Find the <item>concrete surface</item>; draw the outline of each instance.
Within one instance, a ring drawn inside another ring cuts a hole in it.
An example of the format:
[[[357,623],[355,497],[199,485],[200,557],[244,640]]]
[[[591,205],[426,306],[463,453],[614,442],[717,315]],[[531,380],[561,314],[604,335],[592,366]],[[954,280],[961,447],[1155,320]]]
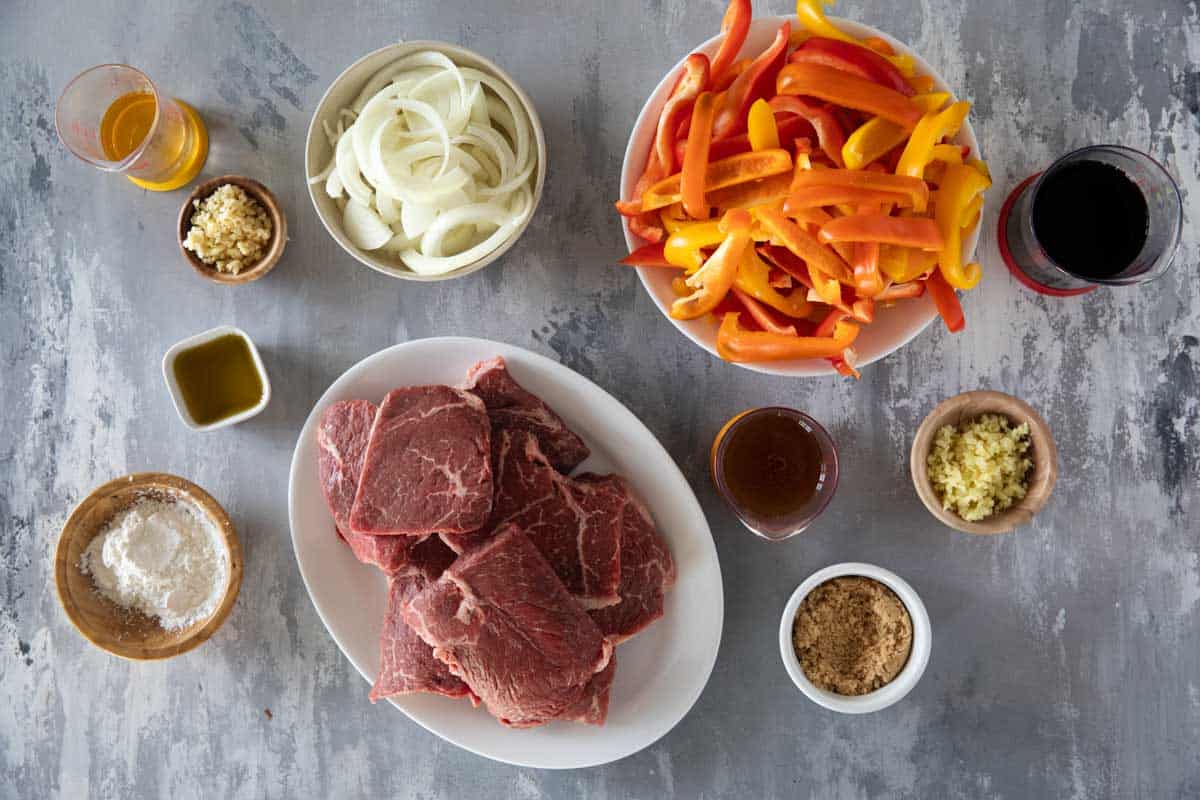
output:
[[[966,298],[967,332],[952,337],[934,325],[903,351],[865,371],[862,381],[771,379],[719,362],[693,347],[657,313],[631,271],[613,265],[623,248],[613,200],[627,135],[646,94],[671,63],[718,29],[723,5],[715,0],[593,3],[507,2],[213,2],[0,2],[0,738],[0,795],[7,797],[501,797],[674,798],[763,797],[1179,798],[1200,796],[1200,527],[1197,523],[1200,236],[1189,225],[1174,271],[1156,284],[1057,301],[1029,294],[1003,271],[993,233],[1000,201],[1020,179],[1076,145],[1113,141],[1149,150],[1178,177],[1192,209],[1200,186],[1200,14],[1195,0],[843,3],[839,10],[912,42],[965,96],[996,179],[985,218],[983,286]],[[719,547],[728,601],[721,655],[705,694],[676,730],[644,752],[603,768],[555,774],[494,764],[442,743],[386,704],[377,707],[314,613],[294,563],[286,516],[287,465],[298,429],[319,393],[350,364],[396,341],[447,334],[488,336],[544,352],[602,385],[643,418],[685,470],[707,512]],[[397,37],[450,39],[494,57],[528,89],[544,120],[551,156],[545,199],[527,235],[498,265],[462,281],[427,286],[391,281],[356,264],[322,231],[305,192],[301,156],[310,112],[329,81],[356,57]],[[179,473],[210,489],[236,519],[248,555],[242,595],[227,625],[203,648],[166,664],[126,664],[92,648],[69,626],[54,597],[50,555],[61,523],[76,500],[110,477],[143,468]],[[214,142],[205,175],[242,171],[272,186],[288,212],[292,241],[276,272],[250,287],[227,289],[200,282],[177,254],[172,227],[183,193],[151,194],[80,164],[55,139],[54,98],[76,71],[108,61],[132,62],[202,110]],[[840,560],[866,560],[894,569],[921,593],[933,619],[936,643],[925,679],[900,705],[864,718],[839,717],[808,702],[792,687],[775,653],[776,614],[796,584],[815,569]],[[1048,510],[1019,534],[975,539],[939,527],[920,505],[907,477],[907,449],[916,424],[940,398],[979,386],[1017,393],[1045,413],[1061,447],[1061,479]],[[750,539],[714,495],[704,469],[708,443],[723,420],[745,406],[796,405],[828,424],[842,448],[844,476],[834,504],[807,536],[778,547]],[[252,422],[212,434],[192,434],[176,419],[158,369],[168,344],[221,322],[243,326],[260,345],[275,387],[270,409]],[[757,2],[759,13],[785,13],[790,4]]]

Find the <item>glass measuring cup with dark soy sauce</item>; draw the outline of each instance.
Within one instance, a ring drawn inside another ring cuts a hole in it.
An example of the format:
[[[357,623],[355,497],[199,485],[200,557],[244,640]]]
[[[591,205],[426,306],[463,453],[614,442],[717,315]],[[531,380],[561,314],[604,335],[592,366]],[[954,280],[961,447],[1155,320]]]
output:
[[[1182,201],[1177,185],[1164,168],[1148,155],[1124,146],[1098,145],[1074,151],[1054,162],[1045,172],[1027,179],[1009,196],[1000,212],[998,243],[1005,263],[1020,282],[1039,293],[1055,296],[1070,296],[1084,293],[1103,285],[1116,286],[1140,284],[1160,276],[1170,267],[1182,234]]]
[[[801,532],[821,513],[832,498],[838,482],[838,457],[831,437],[813,418],[799,411],[781,407],[766,407],[743,412],[725,423],[713,442],[710,466],[715,487],[748,530],[765,539],[779,542]]]

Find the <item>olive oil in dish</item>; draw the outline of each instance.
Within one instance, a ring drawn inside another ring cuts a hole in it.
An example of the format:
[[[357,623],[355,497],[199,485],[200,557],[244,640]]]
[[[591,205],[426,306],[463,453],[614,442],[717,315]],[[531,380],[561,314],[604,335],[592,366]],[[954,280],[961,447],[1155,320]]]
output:
[[[229,333],[180,351],[174,360],[173,373],[188,413],[197,425],[210,425],[254,408],[263,399],[264,385],[249,345],[245,338],[235,333]]]

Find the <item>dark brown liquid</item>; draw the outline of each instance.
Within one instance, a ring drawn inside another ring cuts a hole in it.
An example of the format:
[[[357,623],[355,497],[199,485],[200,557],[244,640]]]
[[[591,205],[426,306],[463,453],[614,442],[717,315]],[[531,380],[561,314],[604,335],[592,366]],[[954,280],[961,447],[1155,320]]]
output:
[[[729,432],[721,467],[723,480],[738,505],[748,514],[763,519],[785,517],[802,509],[815,495],[822,473],[822,456],[818,439],[796,419],[779,413],[761,413],[735,424]]]
[[[1148,207],[1144,196],[1136,184],[1119,168],[1097,161],[1085,160],[1072,163],[1054,171],[1042,182],[1033,204],[1032,221],[1035,235],[1049,257],[1065,270],[1084,277],[1111,278],[1129,267],[1141,252],[1148,235]]]
[[[190,416],[198,425],[207,425],[248,410],[258,404],[263,395],[263,385],[248,345],[240,335],[228,334],[180,352],[174,361],[174,374]]]

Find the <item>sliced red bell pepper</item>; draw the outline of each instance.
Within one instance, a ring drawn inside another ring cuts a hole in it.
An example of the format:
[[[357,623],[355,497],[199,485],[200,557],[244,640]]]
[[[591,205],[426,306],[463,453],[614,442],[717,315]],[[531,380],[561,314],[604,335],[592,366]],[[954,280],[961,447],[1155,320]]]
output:
[[[845,131],[829,107],[801,97],[778,95],[769,101],[772,108],[776,113],[790,113],[808,121],[814,130],[821,150],[839,167],[843,166],[842,151],[846,138]],[[781,128],[781,140],[785,141],[783,133]]]
[[[742,58],[734,62],[723,72],[718,81],[712,81],[711,90],[719,93],[727,91],[737,77],[745,71],[752,64],[752,59],[748,58]]]
[[[725,71],[733,64],[745,41],[752,18],[752,9],[750,0],[731,0],[722,19],[721,32],[724,36],[716,54],[712,60],[710,73],[715,86],[723,79]]]
[[[847,314],[839,309],[832,308],[815,330],[814,335],[820,337],[829,337],[833,335],[836,324],[846,318]]]
[[[857,337],[859,329],[854,323],[843,321],[836,323],[832,337],[804,337],[766,332],[756,332],[743,330],[738,323],[740,314],[732,313],[724,316],[718,332],[717,343],[718,354],[729,362],[751,362],[834,357],[841,354]]]
[[[943,234],[933,219],[914,217],[895,217],[877,213],[849,215],[832,219],[821,228],[819,238],[823,243],[846,242],[888,244],[931,251],[941,251],[944,245]]]
[[[965,320],[962,308],[954,288],[949,285],[939,271],[934,271],[925,282],[940,315],[951,333],[961,332],[965,327]]]
[[[743,305],[748,313],[761,328],[765,331],[782,335],[797,336],[795,327],[778,320],[772,312],[764,305],[760,303],[747,293],[734,286],[731,291]]]
[[[907,96],[915,93],[908,81],[900,71],[884,57],[870,49],[859,45],[824,37],[815,36],[810,38],[798,47],[789,57],[789,63],[812,63],[833,67],[889,88]]]
[[[780,144],[786,149],[790,149],[797,138],[816,137],[816,132],[807,119],[788,113],[776,112],[776,123]],[[710,161],[715,161],[752,150],[748,134],[741,134],[712,142],[710,149]],[[687,138],[676,141],[675,148],[677,163],[682,163],[687,142]]]
[[[709,149],[711,142],[715,95],[710,92],[703,92],[695,101],[691,130],[680,176],[680,198],[685,212],[694,219],[708,218],[708,207],[705,201],[706,175],[709,164]]]
[[[709,83],[709,63],[706,56],[698,52],[689,56],[685,62],[683,74],[661,113],[655,139],[655,150],[659,163],[665,174],[669,174],[675,171],[675,154],[676,127],[683,114],[691,110],[696,99]]]
[[[790,171],[793,164],[791,156],[786,150],[778,149],[744,153],[709,162],[705,171],[704,190],[708,192]],[[642,211],[651,211],[681,201],[681,172],[663,179],[648,189],[643,196]]]
[[[730,85],[724,102],[716,117],[713,128],[713,136],[717,140],[745,132],[748,111],[755,100],[770,97],[774,92],[776,78],[783,66],[791,28],[790,23],[784,21],[771,45],[759,55],[741,75]]]
[[[769,275],[769,284],[772,288],[781,289],[790,289],[794,287],[794,282],[791,276],[777,267],[773,267]]]
[[[765,260],[779,268],[794,280],[809,290],[814,290],[814,285],[810,277],[805,262],[785,247],[777,245],[766,244],[758,246],[757,251]]]
[[[897,91],[832,67],[808,63],[793,63],[785,66],[779,73],[776,86],[779,94],[790,95],[805,95],[888,119],[910,131],[922,117],[921,110],[908,100],[907,96]]]
[[[666,259],[664,253],[664,243],[659,242],[645,245],[635,250],[619,261],[621,264],[638,267],[663,267],[678,268]]]

